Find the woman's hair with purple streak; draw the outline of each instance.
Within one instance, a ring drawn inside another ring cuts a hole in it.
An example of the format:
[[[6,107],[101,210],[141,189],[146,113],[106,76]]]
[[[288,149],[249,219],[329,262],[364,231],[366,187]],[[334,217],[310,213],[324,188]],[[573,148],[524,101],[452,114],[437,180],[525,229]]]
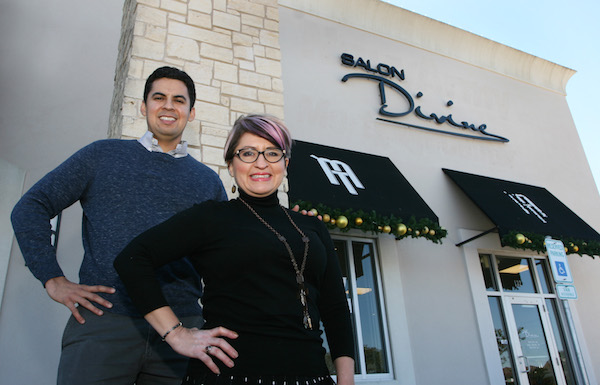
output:
[[[224,150],[224,159],[228,166],[232,161],[238,144],[241,137],[244,133],[251,133],[267,140],[279,148],[285,151],[285,157],[289,159],[291,152],[292,140],[289,131],[283,122],[276,117],[264,114],[254,114],[250,115],[242,115],[237,119],[232,128],[227,139]]]

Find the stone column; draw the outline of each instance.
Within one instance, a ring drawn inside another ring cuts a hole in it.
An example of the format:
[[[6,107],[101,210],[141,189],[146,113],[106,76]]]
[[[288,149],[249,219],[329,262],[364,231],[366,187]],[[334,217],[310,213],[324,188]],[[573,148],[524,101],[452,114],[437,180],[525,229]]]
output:
[[[281,56],[279,46],[279,25],[277,0],[125,0],[123,22],[109,132],[109,137],[124,138],[137,138],[145,132],[147,127],[140,110],[145,80],[153,70],[166,64],[182,69],[192,77],[197,88],[196,119],[188,124],[183,137],[188,143],[190,154],[219,173],[229,194],[232,181],[221,157],[227,134],[236,118],[242,114],[253,113],[268,113],[283,119],[283,90],[281,78]],[[282,203],[287,203],[287,195],[281,194]]]

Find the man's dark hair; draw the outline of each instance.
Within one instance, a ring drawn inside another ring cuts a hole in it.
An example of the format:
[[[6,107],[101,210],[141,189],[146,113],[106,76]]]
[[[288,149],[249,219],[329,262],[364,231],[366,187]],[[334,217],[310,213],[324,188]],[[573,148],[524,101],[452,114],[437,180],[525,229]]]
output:
[[[150,91],[152,87],[154,81],[164,78],[179,80],[183,82],[187,88],[190,100],[190,110],[192,109],[195,103],[196,98],[196,94],[195,87],[194,83],[190,76],[185,72],[176,68],[167,66],[163,66],[155,70],[147,79],[145,85],[143,99],[146,104],[147,98]]]

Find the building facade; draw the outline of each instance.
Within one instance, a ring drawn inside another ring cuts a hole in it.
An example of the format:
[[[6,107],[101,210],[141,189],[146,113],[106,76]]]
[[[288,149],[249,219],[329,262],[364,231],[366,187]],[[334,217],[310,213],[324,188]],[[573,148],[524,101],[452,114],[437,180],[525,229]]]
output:
[[[565,86],[575,71],[377,0],[130,0],[109,2],[100,12],[113,24],[86,25],[93,32],[85,37],[67,35],[71,45],[84,44],[92,34],[99,57],[82,69],[78,52],[67,52],[75,61],[71,79],[84,79],[71,86],[97,97],[89,101],[99,109],[82,111],[81,123],[48,121],[52,130],[44,129],[44,116],[55,117],[55,99],[64,100],[69,91],[56,88],[48,77],[26,79],[26,69],[13,70],[24,79],[13,87],[48,84],[48,97],[35,98],[35,108],[47,115],[19,118],[19,107],[3,112],[11,125],[25,124],[17,133],[2,125],[2,178],[11,189],[1,203],[4,219],[22,192],[74,151],[95,138],[110,137],[134,138],[144,133],[145,123],[139,112],[144,80],[158,66],[171,65],[184,69],[195,80],[197,89],[196,120],[188,125],[184,139],[188,141],[193,155],[220,173],[226,188],[232,184],[221,155],[228,129],[240,114],[257,112],[283,117],[298,143],[292,155],[289,178],[280,194],[282,202],[314,208],[338,222],[330,225],[345,276],[358,341],[356,382],[372,384],[597,384],[600,376],[600,333],[596,326],[600,311],[600,263],[583,252],[594,254],[600,227],[600,199],[565,98]],[[0,383],[54,383],[61,335],[69,311],[48,300],[38,282],[28,272],[7,225],[2,233],[3,293],[0,311]],[[79,208],[71,208],[62,215],[58,246],[60,263],[74,278],[81,258]],[[567,249],[568,278],[558,290],[576,288],[577,299],[562,300],[555,286],[556,265],[541,244],[546,234],[562,240]],[[58,6],[87,21],[92,15],[65,0]],[[87,109],[85,97],[63,104],[59,117],[71,109]],[[305,172],[316,178],[309,192],[301,189]],[[32,60],[43,53],[41,43],[38,51],[18,53]],[[98,76],[107,65],[114,82]],[[45,11],[39,18],[49,24],[54,16]],[[42,11],[24,8],[22,16]],[[15,17],[22,10],[15,5],[11,9]],[[53,59],[41,57],[47,67]],[[69,69],[57,65],[58,74]]]

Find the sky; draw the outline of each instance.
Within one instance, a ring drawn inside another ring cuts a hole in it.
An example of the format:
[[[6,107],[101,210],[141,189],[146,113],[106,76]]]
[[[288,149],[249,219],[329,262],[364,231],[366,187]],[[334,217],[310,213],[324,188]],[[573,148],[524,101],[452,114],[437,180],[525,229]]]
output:
[[[569,106],[597,186],[600,193],[600,117],[600,47],[600,0],[505,0],[501,1],[481,0],[382,0],[400,7],[442,22],[577,71],[567,83],[567,102]]]

